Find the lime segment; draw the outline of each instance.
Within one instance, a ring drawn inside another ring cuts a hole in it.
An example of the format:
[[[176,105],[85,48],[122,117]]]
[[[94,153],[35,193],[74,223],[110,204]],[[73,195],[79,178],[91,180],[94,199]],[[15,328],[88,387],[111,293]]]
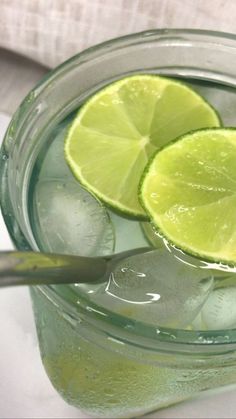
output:
[[[141,175],[150,157],[159,148],[177,136],[197,128],[219,126],[220,122],[217,113],[202,97],[185,85],[176,81],[152,75],[135,75],[115,82],[101,90],[86,102],[77,115],[68,133],[65,144],[65,153],[66,159],[75,176],[83,185],[107,204],[131,216],[145,218],[146,215],[138,200],[138,187]]]
[[[183,136],[157,153],[151,162],[143,177],[140,189],[140,198],[146,210],[149,214],[154,224],[170,242],[188,252],[209,260],[228,262],[236,262],[236,133],[236,129],[222,129],[200,130]]]

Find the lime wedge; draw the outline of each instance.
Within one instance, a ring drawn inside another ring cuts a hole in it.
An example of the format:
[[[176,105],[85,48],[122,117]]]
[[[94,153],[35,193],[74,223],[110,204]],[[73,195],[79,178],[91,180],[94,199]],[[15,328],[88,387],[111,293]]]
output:
[[[236,262],[236,128],[200,130],[183,136],[157,153],[146,170],[141,181],[140,192],[140,198],[143,205],[158,230],[171,242],[188,253],[194,254],[203,259],[226,262]]]
[[[165,78],[153,75],[134,75],[115,82],[109,85],[90,98],[79,111],[68,133],[65,143],[65,156],[68,163],[75,176],[85,187],[110,206],[132,216],[146,218],[145,213],[138,200],[138,187],[141,175],[149,159],[157,149],[176,137],[191,130],[203,127],[212,127],[220,125],[220,120],[215,110],[200,96],[184,84]]]

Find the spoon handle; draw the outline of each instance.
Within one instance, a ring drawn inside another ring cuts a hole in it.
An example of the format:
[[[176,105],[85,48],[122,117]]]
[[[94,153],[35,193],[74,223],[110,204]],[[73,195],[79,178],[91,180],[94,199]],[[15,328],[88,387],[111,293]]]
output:
[[[104,277],[108,269],[108,259],[100,257],[94,258],[74,256],[49,254],[38,252],[28,252],[9,251],[5,252],[0,252],[0,287],[22,285],[42,285],[55,284],[95,282]]]

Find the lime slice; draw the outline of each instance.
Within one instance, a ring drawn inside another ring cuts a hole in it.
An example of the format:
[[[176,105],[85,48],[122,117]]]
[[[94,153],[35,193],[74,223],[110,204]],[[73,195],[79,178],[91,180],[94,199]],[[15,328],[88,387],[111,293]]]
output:
[[[100,91],[88,100],[78,113],[68,133],[65,144],[65,153],[66,159],[76,178],[89,190],[110,206],[132,216],[146,218],[145,213],[138,200],[138,187],[141,175],[151,155],[159,148],[177,136],[197,128],[219,126],[220,120],[215,110],[200,96],[184,84],[168,79],[153,75],[136,75],[114,82]]]
[[[235,128],[200,130],[183,136],[157,153],[144,173],[140,188],[140,198],[153,223],[168,240],[187,252],[199,256],[203,259],[226,262],[236,262],[236,132]]]

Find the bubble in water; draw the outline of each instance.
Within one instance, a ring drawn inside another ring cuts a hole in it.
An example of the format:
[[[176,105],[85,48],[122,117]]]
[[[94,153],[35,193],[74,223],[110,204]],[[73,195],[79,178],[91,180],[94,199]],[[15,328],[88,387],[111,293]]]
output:
[[[35,187],[33,207],[34,215],[34,226],[38,244],[44,251],[91,256],[108,254],[112,253],[114,245],[114,239],[113,228],[109,217],[104,207],[88,192],[75,180],[57,180],[49,179],[46,181],[39,181]]]
[[[119,313],[135,319],[152,324],[162,326],[183,328],[188,326],[198,314],[212,289],[213,285],[213,277],[210,270],[206,270],[186,264],[180,261],[166,249],[163,248],[144,254],[133,256],[119,262],[111,276],[106,288],[106,297],[104,298],[101,291],[99,303]]]

